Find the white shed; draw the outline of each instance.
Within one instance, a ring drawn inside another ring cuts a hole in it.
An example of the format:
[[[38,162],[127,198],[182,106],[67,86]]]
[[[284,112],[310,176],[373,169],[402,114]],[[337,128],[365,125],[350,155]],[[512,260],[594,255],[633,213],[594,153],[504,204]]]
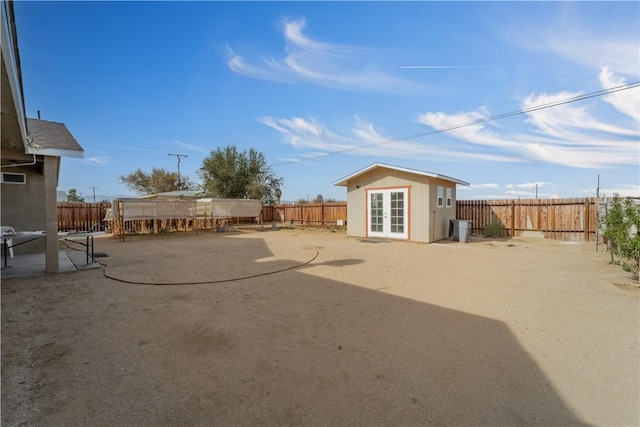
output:
[[[379,163],[375,163],[333,183],[334,186],[347,186],[347,235],[366,238],[386,238],[401,239],[418,242],[432,242],[449,237],[450,220],[455,219],[456,211],[456,185],[470,186],[467,182],[440,174]]]

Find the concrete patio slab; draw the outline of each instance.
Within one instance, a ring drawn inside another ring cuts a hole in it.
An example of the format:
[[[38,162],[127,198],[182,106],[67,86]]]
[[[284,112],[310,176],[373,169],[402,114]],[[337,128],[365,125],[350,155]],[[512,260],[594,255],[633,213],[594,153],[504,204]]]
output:
[[[28,254],[18,255],[12,258],[10,256],[7,260],[7,267],[2,267],[0,275],[1,279],[6,279],[18,277],[34,277],[42,275],[46,275],[45,258],[45,253]],[[101,265],[95,262],[86,263],[86,253],[77,251],[59,251],[58,256],[59,268],[58,273],[73,272],[86,269],[95,268],[99,268]]]

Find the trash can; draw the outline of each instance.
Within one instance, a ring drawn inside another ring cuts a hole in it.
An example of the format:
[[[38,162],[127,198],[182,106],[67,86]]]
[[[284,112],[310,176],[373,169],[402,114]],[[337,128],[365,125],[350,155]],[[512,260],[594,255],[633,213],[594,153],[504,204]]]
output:
[[[458,220],[459,226],[459,241],[463,243],[468,243],[471,232],[472,221],[468,220]]]
[[[466,220],[459,220],[455,219],[450,221],[450,236],[452,236],[454,241],[459,241],[464,243],[468,243],[471,232],[472,221]]]
[[[459,240],[459,220],[452,219],[454,220],[450,220],[449,234],[450,235],[448,236],[453,237],[454,242]]]

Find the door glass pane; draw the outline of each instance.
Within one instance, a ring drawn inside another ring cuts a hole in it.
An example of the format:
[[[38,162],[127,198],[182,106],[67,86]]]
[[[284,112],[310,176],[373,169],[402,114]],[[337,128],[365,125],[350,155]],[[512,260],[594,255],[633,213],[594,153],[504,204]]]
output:
[[[404,192],[391,192],[390,195],[391,204],[390,215],[390,232],[395,233],[404,233]]]
[[[383,232],[383,193],[370,193],[370,232]]]

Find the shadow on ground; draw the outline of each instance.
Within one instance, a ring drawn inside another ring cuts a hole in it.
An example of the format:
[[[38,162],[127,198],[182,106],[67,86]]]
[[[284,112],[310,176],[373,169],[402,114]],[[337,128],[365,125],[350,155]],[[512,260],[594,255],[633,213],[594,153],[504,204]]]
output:
[[[109,281],[96,271],[83,271],[63,279],[50,277],[29,282],[14,280],[2,284],[2,422],[6,426],[22,424],[75,425],[180,425],[211,424],[256,425],[582,425],[553,389],[552,385],[502,322],[313,276],[303,269],[218,285],[178,286],[136,286]],[[247,271],[265,271],[299,263],[295,260],[269,260],[274,255],[260,238],[244,242],[232,239],[200,240],[189,254],[177,253],[171,239],[155,240],[145,255],[138,252],[144,241],[123,246],[119,255],[109,251],[114,273],[129,274],[132,263],[146,263],[148,276],[179,281],[209,259],[209,278],[225,267],[231,268],[233,256],[244,256]],[[365,262],[357,259],[325,261],[321,257],[315,262],[330,268]],[[303,248],[299,259],[312,255],[312,248]],[[165,267],[176,259],[183,269]],[[145,268],[138,264],[137,275]]]

